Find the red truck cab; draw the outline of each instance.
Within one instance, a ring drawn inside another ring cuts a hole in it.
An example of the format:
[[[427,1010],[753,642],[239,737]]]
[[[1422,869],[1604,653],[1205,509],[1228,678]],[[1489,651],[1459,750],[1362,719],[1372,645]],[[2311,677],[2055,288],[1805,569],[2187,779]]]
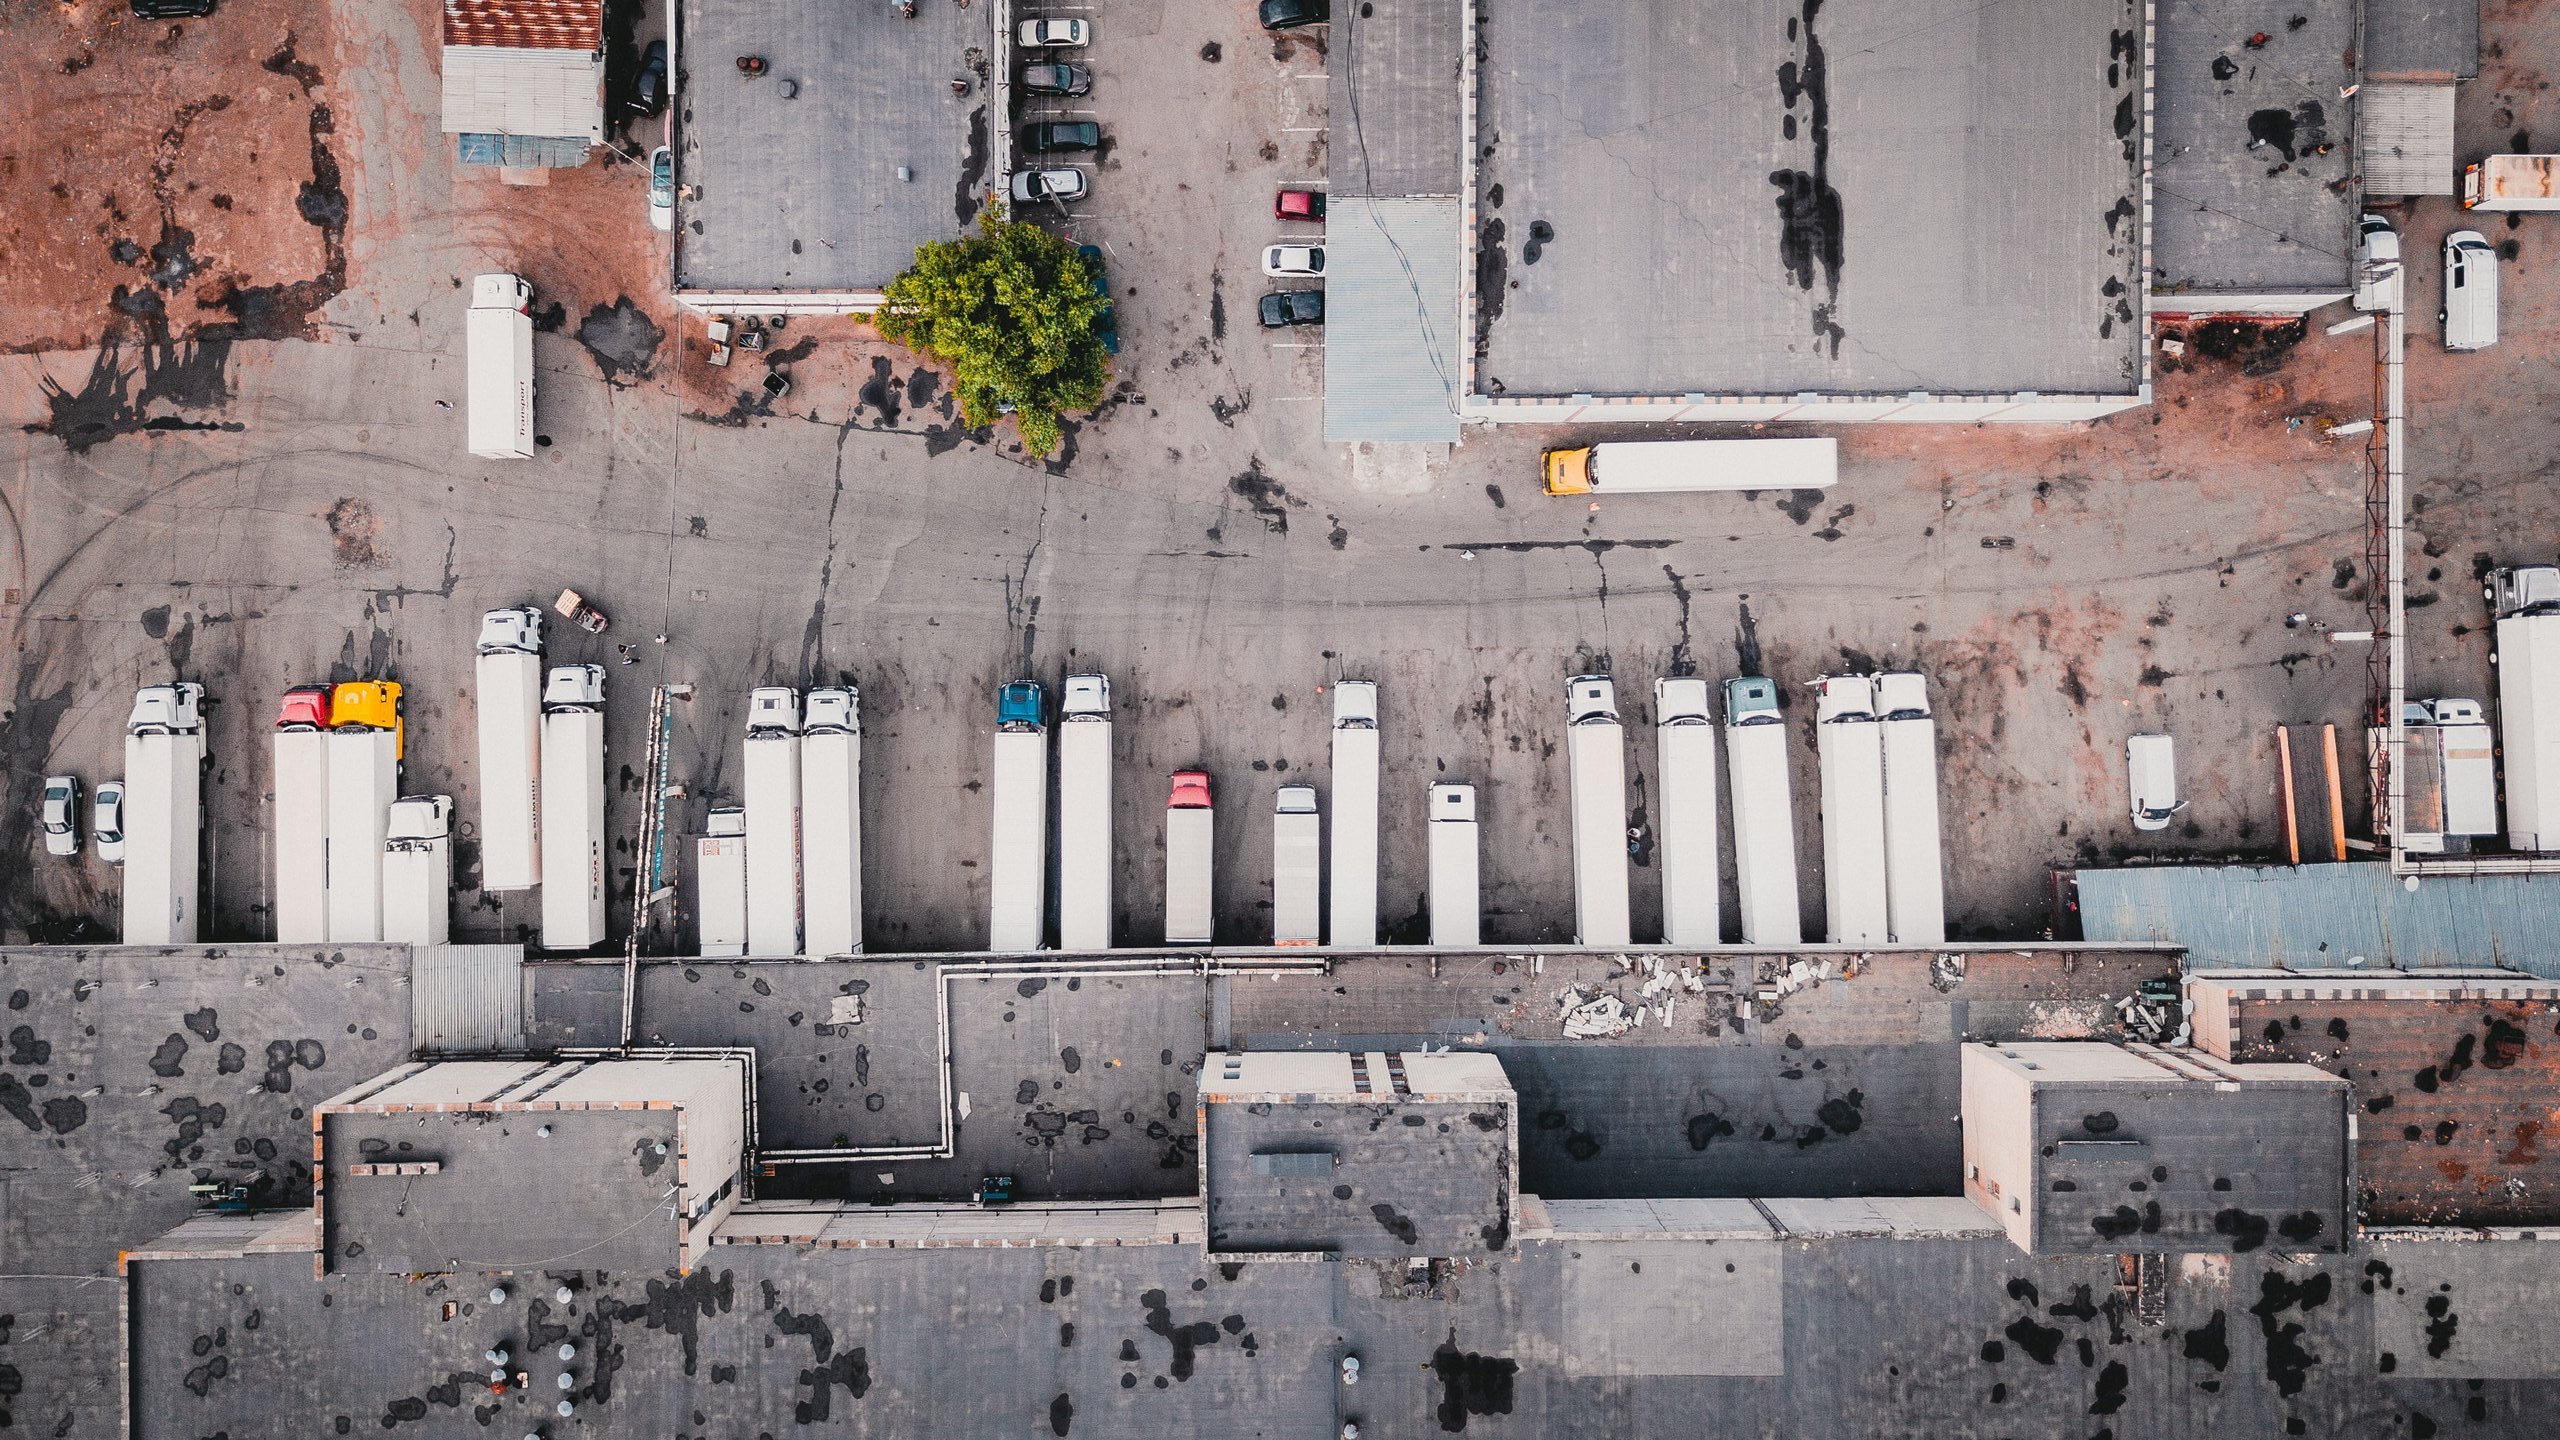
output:
[[[283,696],[276,722],[276,729],[280,731],[315,731],[329,729],[331,716],[331,687],[324,685],[308,685],[291,688]]]
[[[1168,809],[1211,808],[1210,782],[1208,774],[1198,771],[1183,771],[1172,774]]]

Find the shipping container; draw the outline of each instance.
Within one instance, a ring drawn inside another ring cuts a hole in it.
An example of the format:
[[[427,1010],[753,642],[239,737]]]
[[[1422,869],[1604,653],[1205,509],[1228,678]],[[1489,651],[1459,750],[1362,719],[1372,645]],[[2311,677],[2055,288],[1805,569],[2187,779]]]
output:
[[[382,865],[390,808],[398,792],[397,734],[389,729],[342,726],[326,733],[328,757],[328,939],[333,943],[363,943],[383,940]]]
[[[1873,679],[1866,676],[1830,676],[1812,682],[1817,699],[1816,731],[1828,938],[1834,943],[1879,944],[1889,939],[1887,872],[1881,734],[1875,711]]]
[[[1722,938],[1715,739],[1709,681],[1695,677],[1668,677],[1656,680],[1658,799],[1658,857],[1661,879],[1664,944],[1691,947],[1718,945]]]
[[[1278,788],[1274,818],[1273,944],[1280,946],[1312,946],[1321,942],[1321,873],[1322,841],[1317,792],[1312,786],[1295,785]]]
[[[801,742],[802,792],[801,839],[805,953],[814,958],[860,954],[863,948],[860,777],[862,739],[858,719],[858,695],[852,687],[821,687],[809,691],[806,724]]]
[[[1378,688],[1373,681],[1344,679],[1334,685],[1331,757],[1332,813],[1328,944],[1335,949],[1372,949],[1377,943],[1380,745]]]
[[[329,734],[315,729],[278,730],[273,736],[276,862],[274,896],[276,939],[283,943],[318,943],[328,941],[330,828]]]
[[[1738,899],[1744,943],[1760,946],[1796,946],[1804,942],[1799,899],[1795,833],[1785,727],[1774,682],[1763,676],[1740,676],[1725,686],[1725,742],[1734,833]]]
[[[541,947],[550,951],[583,952],[605,941],[604,672],[600,665],[554,666],[546,683],[541,731],[540,782],[540,837],[544,878],[541,895]]]
[[[1875,703],[1881,740],[1889,939],[1899,945],[1935,946],[1945,942],[1943,864],[1935,724],[1927,698],[1925,676],[1902,671],[1875,676]]]
[[[1166,823],[1165,943],[1172,945],[1207,945],[1214,937],[1214,820],[1208,775],[1198,771],[1182,771],[1172,776]]]
[[[512,274],[482,274],[475,278],[466,331],[466,367],[468,374],[468,453],[480,458],[530,458],[535,454],[533,349],[529,283]]]
[[[989,874],[990,915],[989,950],[1003,954],[1042,949],[1047,918],[1048,744],[1043,693],[1035,682],[1013,682],[1002,687],[992,757],[992,823]]]
[[[1085,951],[1109,949],[1113,939],[1114,865],[1112,798],[1114,729],[1108,679],[1100,674],[1068,676],[1065,683],[1058,740],[1059,942],[1061,949]]]
[[[1566,736],[1572,852],[1575,887],[1576,943],[1593,948],[1631,944],[1627,818],[1623,728],[1615,708],[1613,683],[1607,675],[1582,675],[1569,679]]]
[[[706,834],[697,838],[695,875],[698,952],[706,958],[742,957],[747,950],[745,812],[739,807],[726,807],[710,811]]]
[[[743,793],[748,845],[748,955],[767,958],[789,958],[801,955],[801,743],[798,694],[788,687],[763,687],[751,692],[744,750]]]
[[[200,940],[198,893],[202,836],[202,773],[207,751],[201,716],[202,686],[191,682],[142,687],[129,717],[125,753],[123,940],[124,944],[192,945]]]
[[[529,889],[541,881],[538,811],[542,661],[542,611],[526,605],[484,614],[476,664],[480,887],[486,893]]]
[[[1439,782],[1430,787],[1427,803],[1430,941],[1434,947],[1474,946],[1480,943],[1480,846],[1474,786]]]

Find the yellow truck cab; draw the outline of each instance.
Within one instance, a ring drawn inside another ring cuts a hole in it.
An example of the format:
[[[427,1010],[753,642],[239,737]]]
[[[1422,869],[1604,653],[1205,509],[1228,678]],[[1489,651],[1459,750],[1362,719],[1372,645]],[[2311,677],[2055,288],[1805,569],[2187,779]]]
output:
[[[404,688],[398,681],[342,682],[335,686],[331,699],[330,716],[333,729],[368,729],[393,731],[395,738],[395,757],[405,759],[405,728],[398,705]]]
[[[1549,449],[1543,453],[1545,491],[1552,495],[1587,494],[1592,488],[1589,465],[1593,447]]]

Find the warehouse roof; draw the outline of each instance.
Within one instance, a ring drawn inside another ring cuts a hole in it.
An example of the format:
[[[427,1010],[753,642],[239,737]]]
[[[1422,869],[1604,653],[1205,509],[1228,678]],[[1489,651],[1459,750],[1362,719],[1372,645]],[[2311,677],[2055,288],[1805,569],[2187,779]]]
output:
[[[446,46],[492,46],[522,49],[565,49],[600,53],[602,46],[604,0],[444,0],[443,39]]]

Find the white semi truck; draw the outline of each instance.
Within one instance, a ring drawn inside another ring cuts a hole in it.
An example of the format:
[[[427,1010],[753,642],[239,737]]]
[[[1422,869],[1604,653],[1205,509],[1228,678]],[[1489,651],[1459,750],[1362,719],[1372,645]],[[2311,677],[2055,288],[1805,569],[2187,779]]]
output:
[[[338,725],[325,735],[328,757],[327,937],[333,944],[374,942],[383,940],[383,862],[390,808],[398,792],[399,736],[395,730],[358,725]]]
[[[604,669],[597,664],[553,667],[543,695],[540,771],[540,837],[544,880],[541,896],[541,946],[548,951],[587,951],[606,939],[604,867]]]
[[[1172,775],[1166,823],[1165,943],[1172,945],[1204,945],[1212,942],[1214,926],[1214,818],[1208,774],[1198,771],[1182,771]]]
[[[801,955],[801,767],[800,698],[794,688],[760,687],[751,692],[744,750],[744,805],[747,827],[748,899],[748,955],[769,958],[789,958]]]
[[[1608,442],[1543,452],[1545,489],[1553,495],[1651,493],[1827,489],[1837,481],[1836,441],[1830,437],[1771,439]]]
[[[747,949],[747,888],[745,812],[736,806],[711,810],[704,836],[697,837],[695,874],[698,952],[706,958],[743,957]]]
[[[1036,682],[1011,682],[1001,687],[992,758],[992,823],[989,872],[990,920],[988,948],[995,952],[1024,952],[1042,948],[1046,917],[1048,797],[1048,738],[1043,690]]]
[[[2488,155],[2482,162],[2465,167],[2463,185],[2463,207],[2467,210],[2507,211],[2560,210],[2560,154],[2509,154]]]
[[[2495,624],[2492,661],[2496,668],[2500,745],[2503,754],[2507,836],[2510,849],[2526,852],[2560,850],[2560,568],[2536,566],[2491,571],[2486,584]]]
[[[1820,677],[1812,683],[1817,699],[1817,740],[1828,939],[1837,944],[1882,944],[1890,937],[1881,741],[1871,676],[1852,675]]]
[[[1725,683],[1725,739],[1734,835],[1738,898],[1744,943],[1759,946],[1795,946],[1803,942],[1786,736],[1775,683],[1764,676],[1741,676]]]
[[[1480,943],[1480,858],[1475,789],[1471,784],[1435,783],[1428,792],[1428,829],[1430,944],[1435,947],[1473,946]]]
[[[129,715],[125,754],[123,942],[130,945],[191,945],[199,940],[198,888],[202,823],[201,794],[203,764],[207,753],[202,717],[203,687],[191,681],[141,687]]]
[[[1657,852],[1661,878],[1664,944],[1685,947],[1713,946],[1722,940],[1715,743],[1709,681],[1695,677],[1667,677],[1656,680],[1658,800]]]
[[[534,606],[519,606],[485,613],[476,649],[476,708],[480,819],[480,888],[487,893],[533,888],[542,878],[537,807],[542,703],[542,612]]]
[[[1317,792],[1313,786],[1293,785],[1278,788],[1274,816],[1273,943],[1277,946],[1313,946],[1321,941],[1321,876],[1322,842]]]
[[[1058,907],[1059,942],[1061,949],[1083,951],[1109,949],[1112,941],[1114,861],[1112,838],[1113,722],[1108,678],[1098,673],[1066,677],[1060,723],[1058,773],[1059,884]]]
[[[1936,733],[1923,674],[1895,671],[1874,676],[1875,704],[1881,738],[1889,937],[1897,945],[1936,946],[1946,939]]]
[[[1337,949],[1371,949],[1377,945],[1377,924],[1380,750],[1378,688],[1372,680],[1344,679],[1334,685],[1331,758],[1332,816],[1330,870],[1329,945]]]
[[[804,949],[813,958],[860,954],[863,948],[859,696],[854,686],[816,687],[808,691],[801,744],[801,837]]]
[[[1567,681],[1567,747],[1577,943],[1589,947],[1625,946],[1631,943],[1623,728],[1615,707],[1613,682],[1607,675],[1581,675]]]
[[[514,274],[496,273],[476,276],[467,320],[466,347],[468,453],[481,458],[530,458],[535,454],[533,357],[529,283]]]
[[[386,841],[382,852],[383,940],[416,945],[443,945],[449,940],[451,882],[450,797],[439,795],[402,797],[389,806]]]
[[[327,721],[331,688],[325,685],[296,686],[286,693],[273,737],[276,861],[274,895],[276,938],[281,943],[324,943],[328,938],[329,786]]]

